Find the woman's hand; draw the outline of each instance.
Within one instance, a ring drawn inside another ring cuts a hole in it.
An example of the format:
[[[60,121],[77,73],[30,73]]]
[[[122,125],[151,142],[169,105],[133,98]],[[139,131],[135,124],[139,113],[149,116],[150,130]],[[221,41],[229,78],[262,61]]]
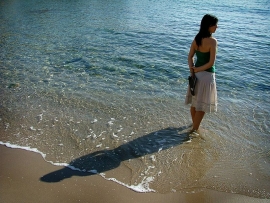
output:
[[[192,73],[193,71],[194,73],[198,72],[196,67],[194,66],[190,68],[190,72]]]
[[[195,73],[202,71],[200,69],[200,68],[193,66],[192,69],[194,72]]]

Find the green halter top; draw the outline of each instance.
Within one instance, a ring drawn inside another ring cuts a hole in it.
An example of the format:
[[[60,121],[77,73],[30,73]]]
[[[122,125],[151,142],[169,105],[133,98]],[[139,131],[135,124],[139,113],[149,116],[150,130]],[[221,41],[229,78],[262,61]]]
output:
[[[196,50],[196,54],[197,58],[195,65],[195,67],[198,67],[203,65],[209,62],[210,58],[210,52],[201,52]],[[215,71],[215,65],[213,65],[213,66],[206,70],[205,71],[214,73]]]

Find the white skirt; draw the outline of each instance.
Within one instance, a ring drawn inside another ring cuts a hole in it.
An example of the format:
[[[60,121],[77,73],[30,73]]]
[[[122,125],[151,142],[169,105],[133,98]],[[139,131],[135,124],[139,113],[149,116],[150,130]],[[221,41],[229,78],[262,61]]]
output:
[[[203,111],[207,113],[214,112],[218,111],[217,110],[217,93],[216,86],[215,73],[213,73],[205,71],[200,71],[202,72],[195,73],[195,74],[197,78],[197,82],[195,88],[195,96],[192,96],[190,90],[189,85],[188,88],[186,96],[185,103],[186,104],[191,104],[191,106],[196,108],[196,111]]]

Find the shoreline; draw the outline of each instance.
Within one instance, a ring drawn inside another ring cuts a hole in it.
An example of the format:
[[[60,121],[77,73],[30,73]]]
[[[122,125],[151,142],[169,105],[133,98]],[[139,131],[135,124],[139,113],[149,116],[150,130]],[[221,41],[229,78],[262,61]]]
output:
[[[15,149],[0,145],[0,159],[1,163],[0,168],[0,175],[1,179],[0,184],[0,193],[1,201],[6,203],[19,202],[40,202],[38,203],[47,202],[63,202],[70,203],[68,202],[115,203],[169,203],[213,203],[217,202],[226,203],[236,203],[240,202],[251,203],[270,203],[270,199],[259,199],[236,194],[215,191],[206,189],[196,193],[182,193],[178,192],[165,194],[153,193],[139,193],[117,183],[112,181],[106,180],[99,175],[96,175],[84,177],[75,176],[56,183],[48,183],[40,181],[40,178],[46,174],[62,168],[64,166],[55,166],[45,161],[40,154],[22,149]]]

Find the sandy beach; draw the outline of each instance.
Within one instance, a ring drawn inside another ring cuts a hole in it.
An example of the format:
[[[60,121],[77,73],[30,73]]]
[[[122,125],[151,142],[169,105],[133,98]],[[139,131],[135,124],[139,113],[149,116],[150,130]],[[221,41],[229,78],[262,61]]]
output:
[[[25,202],[29,203],[36,202],[42,203],[43,202],[63,202],[70,203],[68,202],[115,203],[166,203],[199,203],[212,203],[216,202],[223,203],[237,203],[241,202],[250,203],[269,203],[270,199],[258,199],[240,195],[208,190],[204,190],[200,192],[191,194],[189,193],[172,193],[168,194],[146,193],[141,193],[135,192],[115,182],[106,180],[98,175],[83,177],[78,177],[74,176],[57,183],[48,183],[40,181],[40,178],[46,174],[61,169],[62,167],[53,165],[44,161],[40,154],[20,149],[13,149],[0,145],[0,159],[1,163],[0,168],[0,175],[1,179],[0,186],[0,192],[1,202],[6,203]]]

